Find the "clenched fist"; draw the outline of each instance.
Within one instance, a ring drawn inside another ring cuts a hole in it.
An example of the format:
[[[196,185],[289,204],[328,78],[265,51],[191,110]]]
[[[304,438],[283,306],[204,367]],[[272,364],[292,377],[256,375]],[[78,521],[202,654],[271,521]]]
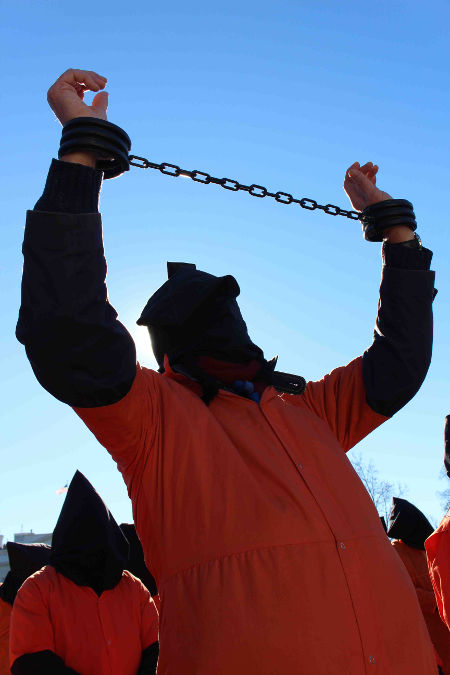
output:
[[[107,120],[108,93],[99,90],[104,89],[107,81],[105,77],[101,76],[94,72],[74,69],[69,69],[63,73],[49,89],[47,97],[50,106],[63,126],[76,117],[94,117]],[[98,92],[94,98],[91,106],[86,105],[83,100],[85,91],[90,91]]]
[[[377,202],[393,198],[388,194],[380,190],[376,187],[376,175],[379,167],[371,162],[361,166],[356,162],[349,167],[346,173],[344,183],[344,188],[349,198],[354,209],[358,211],[362,211],[368,206]]]

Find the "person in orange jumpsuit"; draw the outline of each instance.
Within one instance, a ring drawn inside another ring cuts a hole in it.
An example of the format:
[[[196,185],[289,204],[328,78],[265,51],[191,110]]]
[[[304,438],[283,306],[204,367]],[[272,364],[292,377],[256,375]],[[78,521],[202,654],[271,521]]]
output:
[[[439,615],[434,592],[428,569],[425,547],[425,541],[433,531],[433,527],[422,512],[415,506],[405,499],[393,497],[387,535],[392,539],[392,545],[402,560],[413,582],[426,623],[434,646],[438,656],[443,675],[450,675],[450,633]]]
[[[147,590],[140,581],[125,569],[128,559],[128,542],[101,498],[84,476],[78,470],[72,480],[53,535],[50,564],[28,578],[18,592],[11,615],[10,664],[13,675],[32,675],[39,673],[54,675],[154,675],[157,658],[158,618],[155,606]]]
[[[10,617],[13,604],[19,589],[28,577],[48,563],[50,552],[50,547],[44,544],[25,544],[14,542],[7,542],[7,548],[10,570],[7,574],[3,584],[0,584],[0,675],[7,675],[11,673],[9,665],[9,643]]]
[[[138,322],[148,327],[159,368],[157,372],[137,365],[134,343],[109,302],[105,282],[106,271],[98,203],[102,174],[96,167],[96,151],[79,145],[70,151],[64,148],[52,163],[44,192],[26,219],[21,306],[17,330],[38,381],[57,398],[72,406],[113,458],[126,483],[133,506],[133,520],[161,598],[159,675],[282,675],[301,672],[322,675],[437,675],[434,652],[412,582],[386,536],[375,508],[345,453],[408,402],[420,388],[431,359],[434,273],[429,270],[432,253],[421,245],[411,228],[409,202],[393,199],[376,186],[377,166],[353,164],[345,174],[344,186],[354,207],[362,212],[382,240],[383,268],[378,315],[373,342],[362,356],[307,385],[302,377],[279,372],[250,338],[236,299],[240,289],[234,277],[209,275],[190,264],[169,264],[169,280],[151,297]],[[106,121],[105,79],[92,71],[69,70],[49,89],[49,102],[66,130],[71,121],[109,133],[118,131]],[[86,88],[98,92],[90,107],[82,99]]]
[[[429,536],[425,543],[429,571],[440,615],[442,619],[450,630],[450,507],[435,532]],[[444,435],[444,464],[447,475],[450,479],[450,416],[448,415],[445,420]]]

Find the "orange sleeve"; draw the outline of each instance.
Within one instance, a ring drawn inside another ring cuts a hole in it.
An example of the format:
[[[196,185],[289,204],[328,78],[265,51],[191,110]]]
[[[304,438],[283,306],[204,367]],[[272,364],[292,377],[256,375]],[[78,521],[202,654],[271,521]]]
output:
[[[438,528],[425,542],[429,571],[440,616],[450,630],[450,517],[446,515]]]
[[[159,409],[159,401],[155,378],[162,377],[153,371],[141,368],[137,363],[136,377],[130,390],[126,396],[116,403],[106,406],[91,408],[74,408],[75,411],[100,442],[113,457],[128,486],[144,454],[152,444],[152,440],[155,434],[155,426],[154,422],[157,417]]]
[[[326,422],[344,450],[349,450],[388,418],[373,411],[366,401],[366,394],[362,374],[362,357],[358,357],[347,365],[336,369],[319,381],[308,383],[305,392],[302,397],[303,401],[315,414]]]
[[[148,590],[141,584],[140,592],[141,596],[141,639],[142,651],[159,640],[159,619],[157,610],[154,602]]]
[[[10,636],[10,667],[22,655],[48,650],[55,652],[54,635],[49,613],[48,605],[45,599],[45,590],[34,578],[28,578],[19,591],[15,599],[11,615]]]

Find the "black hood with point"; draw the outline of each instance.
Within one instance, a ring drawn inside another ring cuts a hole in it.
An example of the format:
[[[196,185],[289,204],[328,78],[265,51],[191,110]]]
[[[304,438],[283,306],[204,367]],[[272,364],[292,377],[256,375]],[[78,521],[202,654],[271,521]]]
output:
[[[12,605],[19,589],[26,579],[44,566],[48,564],[50,556],[51,550],[50,546],[43,544],[26,544],[15,542],[7,542],[6,546],[8,554],[10,569],[3,583],[0,587],[0,597],[7,602]]]
[[[121,579],[123,570],[127,568],[129,549],[127,540],[102,499],[84,475],[77,471],[71,482],[53,534],[50,564],[59,572],[80,586],[89,586],[99,595],[106,590],[114,588]]]
[[[406,544],[414,548],[425,550],[424,543],[427,538],[433,533],[434,529],[426,517],[416,506],[404,499],[393,497],[387,533],[388,537],[401,540]]]

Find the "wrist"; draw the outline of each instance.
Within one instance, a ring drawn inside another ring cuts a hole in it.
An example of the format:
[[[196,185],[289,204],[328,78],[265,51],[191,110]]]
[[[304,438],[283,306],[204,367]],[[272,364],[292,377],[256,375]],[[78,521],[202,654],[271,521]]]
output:
[[[97,167],[96,166],[96,156],[92,153],[82,151],[84,152],[78,152],[68,153],[60,157],[60,161],[79,164],[93,168]]]
[[[383,237],[387,242],[392,243],[399,243],[415,239],[415,233],[410,227],[401,225],[400,226],[396,226],[383,230]]]

